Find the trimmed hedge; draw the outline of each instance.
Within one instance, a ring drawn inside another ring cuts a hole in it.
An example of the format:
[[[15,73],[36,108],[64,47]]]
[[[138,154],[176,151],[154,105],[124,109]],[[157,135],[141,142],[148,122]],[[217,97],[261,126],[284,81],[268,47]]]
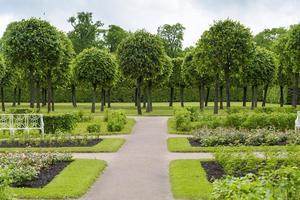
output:
[[[64,114],[62,115],[46,115],[42,118],[44,118],[44,127],[45,133],[49,133],[54,134],[58,132],[59,131],[64,132],[68,132],[72,131],[75,127],[77,122],[81,121],[80,120],[80,118],[78,114]]]

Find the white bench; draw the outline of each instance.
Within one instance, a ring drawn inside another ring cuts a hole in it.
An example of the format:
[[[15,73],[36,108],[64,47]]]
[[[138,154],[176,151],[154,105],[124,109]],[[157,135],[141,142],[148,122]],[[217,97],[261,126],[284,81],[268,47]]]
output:
[[[43,115],[41,114],[1,114],[0,117],[0,130],[9,130],[10,134],[14,134],[16,130],[22,130],[27,131],[28,134],[31,130],[40,130],[40,131],[43,137],[44,135],[44,126]]]
[[[300,127],[300,111],[297,111],[297,117],[295,121],[295,130],[299,129]]]

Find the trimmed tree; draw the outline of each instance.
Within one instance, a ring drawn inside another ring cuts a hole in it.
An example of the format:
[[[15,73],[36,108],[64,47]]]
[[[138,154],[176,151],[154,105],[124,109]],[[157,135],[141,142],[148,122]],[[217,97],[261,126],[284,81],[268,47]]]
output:
[[[47,77],[48,89],[51,88],[52,73],[52,68],[57,66],[59,64],[61,57],[61,46],[59,38],[58,31],[46,21],[34,18],[30,18],[32,19],[25,20],[15,23],[15,22],[8,26],[3,38],[4,46],[4,54],[7,60],[10,64],[12,66],[23,68],[27,74],[29,78],[30,96],[30,107],[34,107],[34,101],[35,91],[34,87],[35,81],[35,75],[43,71],[47,71]],[[50,99],[48,99],[48,108],[50,105]]]
[[[293,107],[297,107],[298,102],[298,87],[299,83],[300,63],[300,47],[299,49],[300,43],[300,24],[298,24],[292,26],[288,33],[288,40],[287,44],[286,49],[288,52],[291,62],[292,66],[293,80],[293,94],[292,105]]]
[[[137,112],[140,116],[142,114],[141,105],[141,85],[144,80],[150,80],[154,78],[161,73],[162,69],[162,60],[164,56],[164,51],[160,39],[154,35],[142,30],[143,31],[138,31],[126,38],[122,41],[118,48],[118,59],[120,64],[120,68],[124,76],[128,78],[136,80],[137,95]],[[151,90],[148,84],[147,91]]]
[[[95,112],[96,92],[98,86],[103,87],[108,83],[112,82],[115,78],[117,67],[116,61],[111,54],[104,50],[101,50],[95,47],[83,50],[76,58],[75,62],[76,74],[79,80],[91,84],[93,90],[92,105],[91,111],[94,113]],[[101,111],[105,110],[104,109],[103,101],[101,104]]]
[[[172,58],[173,70],[170,79],[170,84],[169,82],[170,88],[170,106],[173,106],[174,96],[174,87],[178,87],[179,89],[180,97],[181,107],[184,107],[184,89],[186,85],[183,74],[183,59],[182,57]],[[172,91],[173,89],[173,93]]]
[[[240,67],[246,65],[249,61],[249,56],[252,52],[252,36],[249,29],[245,27],[241,24],[239,22],[228,19],[227,20],[219,21],[215,22],[213,26],[210,27],[209,32],[209,36],[207,39],[208,44],[205,45],[208,56],[211,60],[211,64],[212,63],[223,70],[226,87],[226,105],[228,109],[230,106],[230,96],[231,78],[233,74],[238,73]]]

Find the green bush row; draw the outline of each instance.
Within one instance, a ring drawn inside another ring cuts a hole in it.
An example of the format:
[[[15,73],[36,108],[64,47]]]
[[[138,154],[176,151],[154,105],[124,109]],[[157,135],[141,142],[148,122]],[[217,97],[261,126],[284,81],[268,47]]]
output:
[[[54,134],[58,132],[70,132],[75,128],[76,124],[82,120],[82,116],[80,114],[76,113],[71,113],[73,114],[52,115],[44,115],[44,127],[45,133],[49,133]]]

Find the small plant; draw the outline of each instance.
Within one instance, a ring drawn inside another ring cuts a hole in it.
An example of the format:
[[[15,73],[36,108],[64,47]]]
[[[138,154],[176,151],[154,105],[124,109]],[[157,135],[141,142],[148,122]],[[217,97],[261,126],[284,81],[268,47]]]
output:
[[[99,133],[101,129],[101,125],[99,124],[90,124],[92,125],[88,125],[87,128],[88,133]]]
[[[11,200],[13,199],[13,195],[11,189],[10,190],[9,186],[11,183],[11,179],[9,175],[10,173],[8,169],[6,168],[0,168],[0,199],[3,200]]]
[[[175,117],[174,115],[176,126],[176,130],[181,131],[190,131],[192,129],[191,120],[191,112],[184,108],[180,108],[175,110]]]
[[[110,132],[118,131],[116,132],[118,132],[122,130],[127,122],[127,119],[125,113],[122,111],[112,111],[108,113],[107,126],[107,130]]]

